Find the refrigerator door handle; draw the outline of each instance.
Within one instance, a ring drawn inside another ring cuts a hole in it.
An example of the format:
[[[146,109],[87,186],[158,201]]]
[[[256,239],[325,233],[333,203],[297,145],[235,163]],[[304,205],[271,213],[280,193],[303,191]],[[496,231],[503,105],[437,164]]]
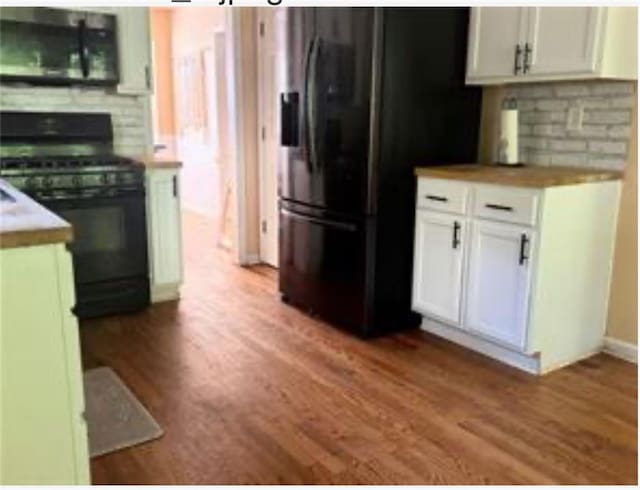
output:
[[[310,216],[305,214],[301,214],[287,210],[288,209],[281,209],[281,213],[285,216],[323,226],[350,232],[357,232],[357,226],[354,224]]]
[[[322,39],[316,36],[311,52],[309,62],[310,67],[309,69],[310,75],[308,93],[308,108],[307,112],[308,118],[309,142],[310,159],[312,168],[319,168],[317,149],[317,143],[316,138],[319,125],[317,107],[317,81],[318,69],[317,65],[319,56]]]
[[[310,133],[311,119],[309,113],[309,89],[311,58],[315,46],[316,38],[314,37],[311,41],[305,57],[304,65],[303,104],[304,135],[307,165],[310,171],[312,167],[310,147]]]

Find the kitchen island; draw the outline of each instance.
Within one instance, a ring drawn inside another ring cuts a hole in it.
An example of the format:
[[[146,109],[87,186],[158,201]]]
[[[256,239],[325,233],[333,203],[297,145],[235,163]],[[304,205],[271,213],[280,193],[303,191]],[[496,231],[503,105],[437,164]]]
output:
[[[0,461],[0,484],[90,484],[86,420],[84,416],[84,401],[80,352],[77,320],[72,312],[75,301],[72,259],[65,245],[73,239],[72,226],[0,179],[0,341],[0,446],[2,450]]]

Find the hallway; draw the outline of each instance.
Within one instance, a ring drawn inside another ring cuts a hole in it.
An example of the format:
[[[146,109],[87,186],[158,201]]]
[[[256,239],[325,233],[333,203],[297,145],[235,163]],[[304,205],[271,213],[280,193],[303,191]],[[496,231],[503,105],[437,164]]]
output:
[[[185,282],[181,301],[156,305],[139,314],[86,321],[81,328],[84,367],[111,365],[166,431],[161,439],[91,460],[94,483],[146,484],[303,483],[442,483],[635,483],[637,479],[637,367],[603,354],[538,379],[417,330],[365,343],[279,302],[274,270],[268,267],[240,268],[232,264],[230,254],[212,246],[213,223],[194,214],[184,213]]]

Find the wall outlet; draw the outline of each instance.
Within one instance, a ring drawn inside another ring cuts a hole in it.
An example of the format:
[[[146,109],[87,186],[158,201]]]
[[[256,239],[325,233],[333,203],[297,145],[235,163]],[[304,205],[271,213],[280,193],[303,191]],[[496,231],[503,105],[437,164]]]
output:
[[[574,102],[567,110],[567,121],[566,128],[571,131],[578,132],[582,131],[584,108],[580,102]]]

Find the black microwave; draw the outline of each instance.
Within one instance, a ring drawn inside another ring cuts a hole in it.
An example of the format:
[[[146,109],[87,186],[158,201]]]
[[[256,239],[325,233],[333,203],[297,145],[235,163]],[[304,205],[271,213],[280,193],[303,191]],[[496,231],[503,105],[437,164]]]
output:
[[[67,84],[102,85],[116,85],[119,79],[116,15],[70,10],[36,7],[0,7],[0,80],[52,85]]]

